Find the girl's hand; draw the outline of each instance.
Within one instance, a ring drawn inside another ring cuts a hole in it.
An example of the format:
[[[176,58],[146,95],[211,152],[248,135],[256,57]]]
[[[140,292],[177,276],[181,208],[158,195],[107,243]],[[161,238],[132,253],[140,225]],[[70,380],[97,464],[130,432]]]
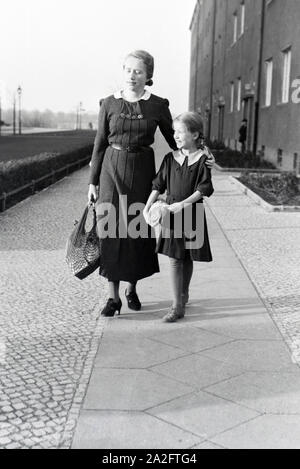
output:
[[[98,197],[97,190],[95,185],[90,184],[89,186],[88,197],[88,201],[89,203],[93,202],[97,202],[96,201]]]
[[[183,202],[176,202],[178,203],[174,203],[168,206],[168,210],[169,210],[173,213],[177,213],[181,211],[182,209],[183,211],[184,206]]]

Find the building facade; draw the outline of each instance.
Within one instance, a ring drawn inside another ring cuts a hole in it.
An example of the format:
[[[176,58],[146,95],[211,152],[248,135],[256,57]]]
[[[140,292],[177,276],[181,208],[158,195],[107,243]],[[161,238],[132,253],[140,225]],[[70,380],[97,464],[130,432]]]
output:
[[[222,141],[232,148],[239,148],[239,128],[243,119],[247,119],[247,135],[246,148],[263,156],[285,170],[295,170],[299,173],[300,147],[300,0],[283,0],[197,0],[191,24],[190,109],[198,111],[204,118],[206,135],[211,139]]]

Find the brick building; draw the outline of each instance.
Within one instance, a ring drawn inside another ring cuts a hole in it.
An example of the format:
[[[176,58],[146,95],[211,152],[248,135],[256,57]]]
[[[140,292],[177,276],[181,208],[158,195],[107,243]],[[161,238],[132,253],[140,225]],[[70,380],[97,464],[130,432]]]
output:
[[[210,138],[219,140],[233,148],[239,148],[238,132],[242,119],[247,118],[248,122],[247,140],[246,145],[247,149],[262,154],[265,158],[286,170],[299,170],[300,152],[300,0],[197,0],[191,24],[190,109],[197,110],[204,118],[206,133]]]

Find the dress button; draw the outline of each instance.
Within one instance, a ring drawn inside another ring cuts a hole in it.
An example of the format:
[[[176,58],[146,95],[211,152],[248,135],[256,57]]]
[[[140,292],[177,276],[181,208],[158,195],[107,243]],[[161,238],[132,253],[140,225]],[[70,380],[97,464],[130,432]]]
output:
[[[142,119],[143,117],[142,113],[141,115],[140,113],[137,117],[139,118],[137,119]]]

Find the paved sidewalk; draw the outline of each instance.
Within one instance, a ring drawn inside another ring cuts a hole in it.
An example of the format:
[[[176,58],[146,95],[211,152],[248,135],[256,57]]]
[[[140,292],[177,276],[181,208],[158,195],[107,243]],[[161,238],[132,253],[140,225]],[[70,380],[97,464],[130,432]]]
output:
[[[105,319],[104,329],[73,441],[73,448],[244,448],[300,448],[300,371],[279,331],[211,210],[207,207],[208,223],[214,259],[212,264],[196,263],[191,289],[191,301],[184,319],[174,324],[163,324],[161,319],[170,306],[170,291],[168,258],[160,256],[161,273],[138,283],[138,292],[143,303],[143,311],[135,312],[128,310],[123,297],[123,308],[119,317]],[[227,176],[216,176],[214,180],[216,191],[210,203],[213,211],[224,224],[237,219],[227,183]],[[243,199],[239,215],[249,209],[249,216],[257,209]]]
[[[214,176],[214,182],[218,190],[216,194],[208,200],[209,207],[218,221],[230,244],[238,256],[256,287],[267,308],[269,313],[277,325],[292,352],[293,358],[300,365],[300,270],[299,266],[300,256],[300,212],[267,212],[238,190],[236,186],[229,180],[228,175],[216,172]]]
[[[268,214],[235,189],[224,174],[214,176],[215,194],[207,202],[207,213],[214,260],[211,264],[196,263],[186,318],[174,324],[165,324],[160,321],[171,304],[168,258],[160,256],[161,272],[137,284],[143,304],[142,312],[132,312],[127,309],[122,287],[123,308],[120,316],[111,319],[98,317],[107,296],[106,282],[96,274],[81,282],[70,275],[64,260],[64,245],[74,221],[82,212],[86,195],[88,168],[84,168],[0,215],[0,448],[300,448],[300,375],[297,363],[300,340],[299,301],[299,275],[296,257],[299,253],[300,214]]]

